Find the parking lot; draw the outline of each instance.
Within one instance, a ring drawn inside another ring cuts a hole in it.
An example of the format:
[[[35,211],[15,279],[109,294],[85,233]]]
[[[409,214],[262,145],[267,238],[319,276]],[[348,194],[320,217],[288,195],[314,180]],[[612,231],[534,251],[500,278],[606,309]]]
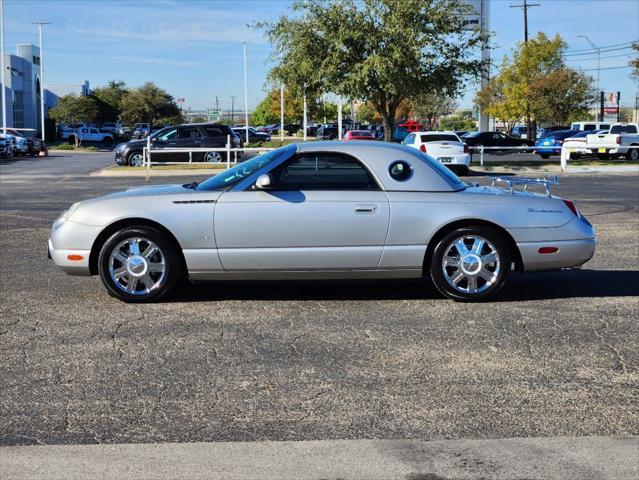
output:
[[[639,434],[639,326],[639,193],[636,174],[596,174],[563,176],[553,192],[573,200],[595,225],[599,236],[598,252],[582,270],[514,275],[497,301],[480,304],[461,304],[442,299],[429,282],[399,281],[355,282],[207,283],[186,288],[169,303],[130,306],[108,297],[98,278],[72,278],[58,271],[46,257],[46,241],[53,218],[75,201],[150,182],[142,178],[88,177],[88,173],[112,163],[112,154],[58,154],[46,160],[21,160],[0,166],[1,197],[0,268],[1,291],[0,442],[4,445],[49,444],[398,438],[435,439]],[[186,183],[190,177],[164,177],[152,183]]]

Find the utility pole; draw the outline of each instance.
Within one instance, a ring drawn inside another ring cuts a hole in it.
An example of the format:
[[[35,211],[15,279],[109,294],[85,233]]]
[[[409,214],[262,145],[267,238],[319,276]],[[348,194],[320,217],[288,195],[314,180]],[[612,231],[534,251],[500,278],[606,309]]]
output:
[[[6,115],[6,103],[5,80],[5,76],[6,72],[5,67],[4,44],[4,9],[3,0],[0,0],[0,67],[2,71],[0,74],[0,86],[2,89],[1,93],[2,107],[3,134],[6,135],[7,122]]]
[[[219,111],[219,104],[218,97],[216,94],[215,100],[216,110]]]
[[[231,110],[231,122],[234,123],[234,107],[235,99],[238,97],[234,96],[231,96],[232,103]]]
[[[517,5],[510,5],[510,8],[519,8],[523,9],[524,15],[524,34],[525,42],[529,41],[528,40],[528,8],[541,6],[541,4],[537,3],[534,4],[528,3],[528,0],[523,0],[523,4]]]
[[[245,126],[246,144],[250,143],[249,142],[249,131],[248,110],[248,95],[247,72],[247,55],[246,48],[248,41],[243,41],[244,72],[244,85],[245,119]]]
[[[282,83],[280,87],[280,128],[279,126],[280,140],[283,145],[284,137],[284,127],[283,129],[284,121],[284,104],[285,86],[283,82]]]
[[[41,136],[43,143],[45,140],[45,110],[44,106],[45,102],[44,81],[44,71],[43,48],[43,44],[42,27],[51,23],[49,22],[39,21],[41,22],[33,22],[31,23],[38,26],[39,34],[40,64],[40,79],[41,121]]]

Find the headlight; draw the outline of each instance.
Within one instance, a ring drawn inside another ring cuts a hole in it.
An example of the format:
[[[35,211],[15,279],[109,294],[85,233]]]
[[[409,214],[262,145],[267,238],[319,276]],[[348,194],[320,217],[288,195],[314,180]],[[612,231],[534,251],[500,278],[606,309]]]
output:
[[[80,205],[81,202],[75,202],[63,215],[63,217],[68,220],[77,209]]]
[[[117,153],[121,153],[124,149],[125,148],[125,144],[118,144],[115,149],[115,150]]]

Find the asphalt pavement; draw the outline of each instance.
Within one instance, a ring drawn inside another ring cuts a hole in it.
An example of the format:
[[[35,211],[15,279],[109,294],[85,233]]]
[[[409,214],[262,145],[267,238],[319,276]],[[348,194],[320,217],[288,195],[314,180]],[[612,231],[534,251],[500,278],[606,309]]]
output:
[[[19,160],[0,166],[0,444],[8,446],[179,442],[280,441],[391,439],[430,441],[527,437],[574,437],[597,436],[626,438],[639,433],[639,326],[639,232],[637,175],[564,175],[553,192],[575,201],[596,227],[599,238],[597,254],[583,269],[513,275],[498,300],[481,304],[461,304],[442,299],[428,282],[404,281],[350,282],[221,282],[195,285],[178,293],[170,302],[147,305],[125,305],[108,296],[97,278],[68,277],[56,269],[46,257],[46,239],[53,218],[75,201],[150,182],[143,178],[108,178],[87,176],[113,159],[103,154],[68,154],[47,159]],[[190,177],[161,178],[162,183],[186,183]]]

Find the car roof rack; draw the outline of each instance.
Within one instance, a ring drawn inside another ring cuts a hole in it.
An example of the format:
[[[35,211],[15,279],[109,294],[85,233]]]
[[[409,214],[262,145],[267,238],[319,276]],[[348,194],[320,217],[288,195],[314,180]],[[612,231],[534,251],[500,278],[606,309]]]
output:
[[[490,177],[492,181],[492,186],[496,186],[497,183],[504,183],[508,185],[511,194],[514,194],[514,190],[516,186],[523,185],[523,191],[527,191],[529,185],[543,185],[547,196],[551,197],[551,186],[559,184],[558,177],[557,175],[548,175],[543,178],[508,177]]]

